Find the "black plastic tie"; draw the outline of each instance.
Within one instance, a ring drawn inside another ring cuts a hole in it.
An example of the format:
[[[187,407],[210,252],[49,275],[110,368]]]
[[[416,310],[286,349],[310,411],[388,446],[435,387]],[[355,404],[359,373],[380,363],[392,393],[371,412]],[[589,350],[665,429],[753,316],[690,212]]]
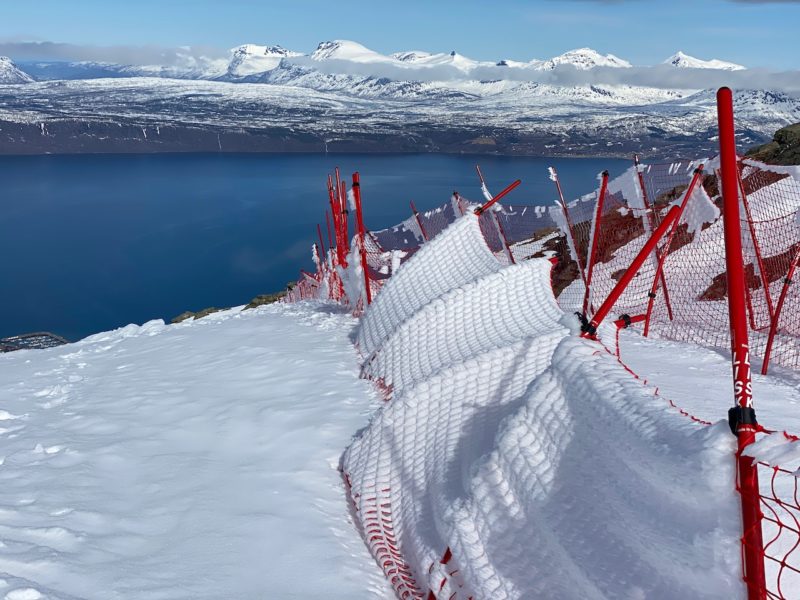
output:
[[[624,327],[627,328],[631,326],[632,322],[631,316],[628,314],[623,314],[619,317],[624,323]]]
[[[657,297],[656,293],[652,292],[649,292],[648,295],[649,298],[654,299]]]
[[[787,277],[784,280],[785,285],[790,285],[794,282],[793,281],[791,278]]]
[[[748,407],[735,406],[729,409],[728,414],[729,425],[733,434],[738,435],[740,426],[745,425],[753,426],[754,427],[758,425],[754,408]]]

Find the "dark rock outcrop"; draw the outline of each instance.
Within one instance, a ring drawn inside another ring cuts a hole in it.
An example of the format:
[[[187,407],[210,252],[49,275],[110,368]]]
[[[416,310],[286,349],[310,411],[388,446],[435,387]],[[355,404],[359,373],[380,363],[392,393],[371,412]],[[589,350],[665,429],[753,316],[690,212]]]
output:
[[[776,132],[772,141],[766,144],[752,148],[746,153],[746,156],[769,164],[786,165],[800,165],[800,123],[782,128]]]

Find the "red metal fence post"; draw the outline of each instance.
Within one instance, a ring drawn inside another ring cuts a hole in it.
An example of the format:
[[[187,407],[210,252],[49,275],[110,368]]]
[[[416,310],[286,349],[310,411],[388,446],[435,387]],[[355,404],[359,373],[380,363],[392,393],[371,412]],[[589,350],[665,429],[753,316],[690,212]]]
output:
[[[648,221],[650,231],[654,226],[654,215],[653,213],[654,207],[651,206],[644,181],[644,178],[640,169],[640,163],[638,153],[634,157],[634,162],[637,173],[637,176]],[[663,289],[665,302],[670,321],[673,319],[673,312],[669,292],[666,283],[665,275],[662,270],[660,278]],[[655,258],[658,263],[661,259],[660,252],[656,249]],[[647,336],[647,332],[643,335]],[[645,326],[645,331],[648,329]]]
[[[329,212],[326,210],[325,212],[327,228],[328,242],[328,246],[331,251],[333,251],[333,246],[331,232],[331,225]]]
[[[504,230],[500,221],[496,214],[492,213],[493,220],[498,236],[503,244],[506,254],[511,264],[517,264]],[[482,192],[487,202],[481,209],[481,211],[475,213],[480,215],[485,209],[496,201],[496,200],[489,191],[479,165],[475,165],[479,178]],[[514,186],[519,185],[521,181]]]
[[[583,314],[586,315],[590,307],[589,305],[590,291],[594,266],[596,259],[597,248],[602,221],[602,213],[606,194],[609,175],[608,171],[602,172],[602,181],[595,213],[592,239],[589,241],[590,245],[590,249],[588,257],[585,292],[583,306]]]
[[[799,247],[786,275],[782,289],[773,315],[771,321],[770,329],[763,360],[761,373],[766,376],[770,359],[775,336],[778,328],[780,317],[789,288],[793,281],[792,278],[800,260],[800,247]]]
[[[568,231],[576,256],[576,260],[581,278],[586,287],[586,278],[585,267],[582,263],[575,236],[573,226],[567,205],[556,169],[550,166],[551,178],[555,183],[559,197],[560,205],[567,225]]]
[[[764,289],[767,308],[770,321],[772,320],[774,311],[770,294],[768,277],[763,260],[759,242],[757,238],[753,219],[750,211],[749,204],[741,176],[741,172],[737,161],[737,176],[739,188],[741,195],[742,205],[744,209],[749,231],[756,257],[756,263],[758,267],[761,281]]]
[[[328,187],[329,199],[334,228],[335,240],[335,248],[336,250],[335,255],[337,260],[337,264],[341,264],[341,258],[342,244],[340,238],[340,234],[341,230],[340,223],[339,208],[335,193],[331,176],[329,174],[328,179]]]
[[[746,283],[743,263],[738,191],[738,170],[735,138],[732,90],[726,87],[718,89],[717,98],[720,152],[722,179],[723,213],[728,297],[732,351],[732,362],[734,385],[734,406],[729,413],[732,428],[737,434],[738,442],[737,463],[742,512],[744,571],[743,575],[747,588],[749,600],[763,600],[766,596],[763,541],[757,467],[752,458],[743,455],[742,451],[755,440],[756,422],[753,408],[751,376],[748,342],[748,331],[745,298]]]
[[[475,209],[475,214],[480,216],[484,212],[490,207],[520,185],[522,181],[518,179],[508,186],[503,190],[491,199],[481,206]]]
[[[653,233],[644,246],[639,252],[604,302],[593,316],[582,329],[585,337],[593,338],[599,325],[609,313],[613,306],[635,276],[648,256],[653,252],[657,244],[680,214],[679,206],[673,206],[669,211],[663,221]]]
[[[701,164],[696,170],[688,188],[680,205],[680,210],[678,217],[675,221],[667,239],[664,245],[663,250],[658,256],[657,269],[648,297],[648,305],[646,313],[643,336],[647,338],[649,331],[650,321],[658,287],[659,281],[661,281],[665,294],[665,299],[669,310],[669,302],[666,290],[666,283],[663,275],[664,264],[669,252],[670,247],[678,228],[680,222],[680,218],[685,210],[687,204],[703,172],[703,165]],[[671,309],[670,311],[670,319],[672,319]]]
[[[410,204],[413,214],[420,229],[423,240],[427,242],[429,239],[421,221],[419,214],[415,206],[413,201],[410,201]]]
[[[361,261],[364,276],[367,305],[370,305],[372,300],[368,267],[366,259],[365,234],[361,199],[360,180],[359,172],[353,173],[352,189],[356,211],[359,238]]]
[[[317,229],[320,245],[321,260],[324,261],[327,254],[324,244],[323,239],[322,232],[320,224],[317,224]]]

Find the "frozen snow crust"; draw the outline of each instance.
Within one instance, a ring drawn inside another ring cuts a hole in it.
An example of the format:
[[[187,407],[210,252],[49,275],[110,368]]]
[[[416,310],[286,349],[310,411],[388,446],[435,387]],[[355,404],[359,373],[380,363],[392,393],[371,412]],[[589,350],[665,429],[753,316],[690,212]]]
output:
[[[385,383],[392,396],[343,455],[342,466],[355,513],[367,545],[400,598],[496,599],[515,598],[741,598],[738,499],[734,492],[734,440],[725,423],[706,428],[685,417],[630,374],[602,345],[577,338],[575,318],[560,311],[551,293],[548,261],[542,258],[505,268],[487,250],[474,215],[467,215],[428,243],[391,277],[364,316],[356,337],[365,359],[364,373]]]

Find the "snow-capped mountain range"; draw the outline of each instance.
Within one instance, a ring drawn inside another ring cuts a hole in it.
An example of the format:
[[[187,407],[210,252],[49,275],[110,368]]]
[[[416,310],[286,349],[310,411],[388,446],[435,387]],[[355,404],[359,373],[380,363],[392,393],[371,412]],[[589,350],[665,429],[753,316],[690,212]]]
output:
[[[533,154],[614,154],[649,150],[667,155],[679,149],[710,148],[713,135],[714,96],[709,90],[727,78],[749,73],[743,66],[719,60],[701,60],[679,52],[657,66],[641,67],[613,55],[582,47],[549,59],[477,61],[455,52],[433,53],[417,50],[384,55],[353,41],[336,40],[322,43],[309,55],[276,46],[248,44],[232,49],[226,58],[211,58],[180,51],[170,65],[122,65],[105,62],[34,62],[15,64],[8,59],[0,60],[0,84],[0,94],[0,152],[100,151],[175,150],[430,151]],[[754,88],[738,94],[737,116],[747,144],[766,141],[776,129],[800,120],[800,100],[788,93]],[[154,126],[158,132],[176,130],[169,139],[147,131]],[[25,134],[32,127],[38,138]]]
[[[372,76],[380,76],[379,66],[402,70],[407,81],[432,79],[424,71],[435,67],[456,69],[464,80],[472,78],[483,79],[484,71],[506,66],[515,71],[546,72],[561,68],[572,68],[585,71],[601,67],[610,68],[633,68],[631,63],[612,54],[604,55],[590,48],[579,48],[548,59],[481,61],[469,58],[455,51],[447,53],[432,53],[421,51],[406,51],[385,55],[352,41],[336,40],[320,43],[316,49],[308,55],[287,49],[279,45],[268,46],[245,44],[230,50],[228,59],[199,57],[187,52],[179,55],[177,63],[170,65],[125,65],[106,62],[86,62],[40,61],[24,63],[21,69],[7,58],[1,58],[0,73],[13,69],[17,72],[15,80],[10,78],[2,83],[26,83],[32,80],[75,79],[121,76],[127,77],[148,76],[204,80],[235,80],[267,73],[280,67],[319,65],[335,62],[345,72],[349,72],[345,63],[356,65],[372,65],[377,67]],[[715,59],[703,60],[679,52],[665,60],[663,64],[681,68],[725,70],[743,70],[743,66]],[[495,70],[496,79],[505,79],[503,69]],[[31,73],[26,78],[24,71]],[[454,79],[451,72],[448,79]]]

